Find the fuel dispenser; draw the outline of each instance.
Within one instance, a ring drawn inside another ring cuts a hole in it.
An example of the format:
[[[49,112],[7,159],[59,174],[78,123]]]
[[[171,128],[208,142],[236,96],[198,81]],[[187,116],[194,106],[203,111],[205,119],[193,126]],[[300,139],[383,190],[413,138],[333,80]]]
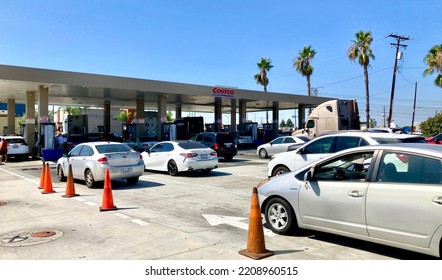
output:
[[[40,123],[40,134],[38,144],[38,148],[42,158],[49,161],[58,160],[62,155],[63,151],[59,149],[55,149],[55,135],[56,123]]]

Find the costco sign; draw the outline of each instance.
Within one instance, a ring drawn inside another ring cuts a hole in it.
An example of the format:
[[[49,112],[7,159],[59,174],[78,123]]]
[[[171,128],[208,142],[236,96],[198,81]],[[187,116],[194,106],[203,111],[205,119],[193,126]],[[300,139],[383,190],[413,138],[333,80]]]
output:
[[[212,89],[213,96],[224,97],[228,97],[233,98],[235,94],[235,91],[232,89],[228,89],[216,87]]]

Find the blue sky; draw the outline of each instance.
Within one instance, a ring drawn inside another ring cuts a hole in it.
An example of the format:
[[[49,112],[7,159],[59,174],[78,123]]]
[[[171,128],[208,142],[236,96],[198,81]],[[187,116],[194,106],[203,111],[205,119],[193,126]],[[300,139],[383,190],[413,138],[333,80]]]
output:
[[[442,89],[434,86],[435,75],[423,77],[422,73],[426,67],[422,60],[432,46],[442,44],[442,33],[439,25],[442,2],[434,0],[382,1],[307,1],[283,0],[279,1],[245,0],[210,1],[132,0],[124,1],[108,0],[104,1],[0,0],[0,64],[81,72],[206,85],[220,85],[255,90],[262,90],[253,77],[259,70],[256,64],[262,57],[271,59],[273,67],[268,74],[269,82],[268,91],[306,95],[306,79],[293,69],[293,61],[305,45],[311,45],[318,53],[312,61],[314,70],[311,80],[312,86],[318,88],[319,96],[358,100],[361,119],[365,121],[365,91],[362,67],[348,59],[347,51],[358,30],[371,31],[374,39],[371,46],[375,57],[369,70],[371,116],[381,125],[383,110],[388,115],[395,54],[395,49],[389,46],[396,41],[386,36],[393,34],[409,36],[413,39],[401,43],[406,45],[396,78],[393,119],[400,126],[411,125],[415,82],[417,86],[416,122],[424,120],[442,109]],[[283,112],[279,117],[285,119],[292,116],[294,112]]]

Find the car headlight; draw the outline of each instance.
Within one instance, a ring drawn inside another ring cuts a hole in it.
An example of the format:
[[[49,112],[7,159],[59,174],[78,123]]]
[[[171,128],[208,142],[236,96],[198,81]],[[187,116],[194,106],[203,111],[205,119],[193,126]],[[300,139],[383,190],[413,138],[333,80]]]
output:
[[[270,181],[270,178],[268,178],[258,183],[257,188],[258,188]]]

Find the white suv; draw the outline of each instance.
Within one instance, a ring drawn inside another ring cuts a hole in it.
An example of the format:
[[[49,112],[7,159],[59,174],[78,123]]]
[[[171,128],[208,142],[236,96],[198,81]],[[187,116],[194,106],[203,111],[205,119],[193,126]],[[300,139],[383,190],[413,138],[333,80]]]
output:
[[[276,176],[288,172],[293,171],[333,153],[350,148],[361,146],[383,144],[406,143],[425,143],[424,137],[417,135],[381,133],[359,132],[350,131],[352,132],[341,131],[317,137],[296,150],[277,154],[272,157],[268,165],[268,177]]]
[[[20,136],[0,136],[0,140],[5,139],[8,145],[8,149],[7,154],[8,158],[13,157],[23,159],[28,159],[29,155],[29,147],[24,138]]]

